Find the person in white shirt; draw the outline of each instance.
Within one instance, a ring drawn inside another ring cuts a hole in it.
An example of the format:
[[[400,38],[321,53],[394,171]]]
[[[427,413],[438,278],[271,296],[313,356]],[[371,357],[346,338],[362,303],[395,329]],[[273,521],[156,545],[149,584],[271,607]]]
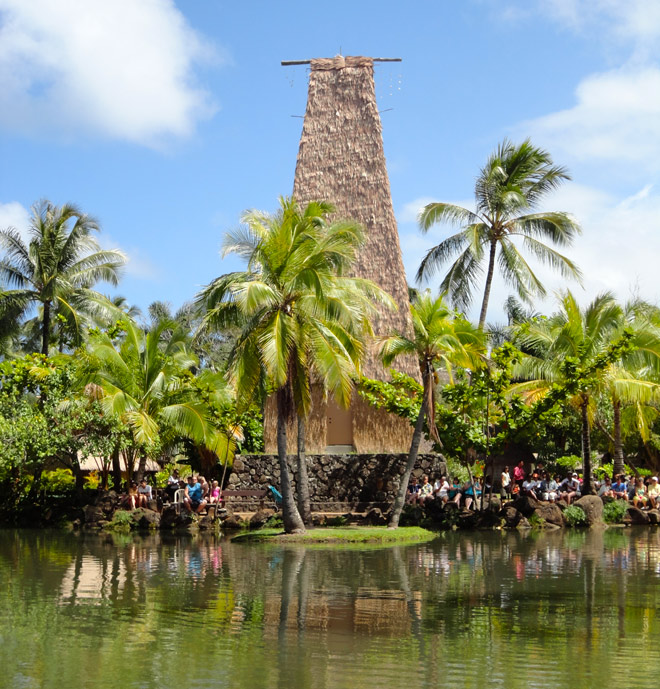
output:
[[[509,471],[509,467],[505,466],[501,474],[501,495],[502,499],[511,497],[511,477]]]
[[[434,491],[436,498],[440,500],[444,503],[448,502],[448,492],[450,487],[448,482],[445,476],[441,476],[434,484]]]

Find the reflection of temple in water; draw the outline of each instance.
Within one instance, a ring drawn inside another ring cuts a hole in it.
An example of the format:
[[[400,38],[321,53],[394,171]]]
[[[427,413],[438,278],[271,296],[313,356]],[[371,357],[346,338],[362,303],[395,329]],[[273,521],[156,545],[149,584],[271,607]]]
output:
[[[422,600],[422,591],[412,592],[412,602],[408,601],[404,592],[400,590],[378,590],[366,588],[359,588],[353,598],[346,597],[338,598],[322,592],[313,592],[308,597],[304,609],[300,609],[300,603],[297,598],[289,603],[286,618],[286,631],[298,631],[302,617],[305,629],[341,634],[345,632],[394,637],[406,636],[411,633],[413,621],[410,608],[411,603],[416,616],[421,616]],[[267,637],[274,637],[281,629],[283,614],[282,607],[283,601],[281,596],[272,596],[266,600],[264,612],[264,632]]]

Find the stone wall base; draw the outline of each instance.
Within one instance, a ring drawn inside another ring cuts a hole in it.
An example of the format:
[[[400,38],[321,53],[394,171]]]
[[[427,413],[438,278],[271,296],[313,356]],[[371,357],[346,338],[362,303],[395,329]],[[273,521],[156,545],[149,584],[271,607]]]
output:
[[[407,454],[333,454],[307,455],[307,461],[311,503],[345,503],[351,506],[361,503],[389,503],[393,501],[407,460]],[[274,454],[236,455],[227,488],[233,490],[248,490],[261,488],[271,484],[280,490],[280,474],[278,456]],[[435,476],[446,472],[446,464],[441,454],[425,453],[419,455],[413,474],[418,477],[428,473],[432,481]],[[288,460],[294,491],[297,474],[297,457],[289,454]]]

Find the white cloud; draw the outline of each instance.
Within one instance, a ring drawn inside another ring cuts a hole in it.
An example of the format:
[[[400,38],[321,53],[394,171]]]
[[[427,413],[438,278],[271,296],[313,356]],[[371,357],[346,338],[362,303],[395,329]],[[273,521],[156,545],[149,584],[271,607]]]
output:
[[[599,161],[608,160],[624,165],[641,166],[647,172],[660,171],[660,68],[652,65],[642,68],[627,67],[586,77],[576,88],[576,103],[572,108],[547,115],[519,126],[520,130],[531,135],[533,141],[545,144],[556,158],[572,158],[579,161],[592,160]]]
[[[647,52],[660,37],[660,4],[655,0],[539,0],[538,7],[543,14],[549,15],[563,25],[573,30],[581,32],[589,32],[595,35],[606,33],[609,39],[615,38],[628,43],[632,42],[639,53]]]
[[[430,197],[420,197],[410,202],[406,203],[397,215],[398,222],[403,223],[416,223],[419,214],[424,207],[429,204],[438,200],[438,199]]]
[[[0,126],[24,133],[58,133],[68,136],[96,134],[152,146],[160,145],[169,138],[189,135],[198,120],[209,116],[215,111],[209,95],[195,83],[194,72],[195,65],[212,57],[212,49],[190,28],[172,0],[0,0]]]
[[[27,238],[30,221],[30,213],[23,205],[17,202],[11,202],[7,203],[0,203],[0,229],[3,230],[11,228],[16,229],[24,239]]]

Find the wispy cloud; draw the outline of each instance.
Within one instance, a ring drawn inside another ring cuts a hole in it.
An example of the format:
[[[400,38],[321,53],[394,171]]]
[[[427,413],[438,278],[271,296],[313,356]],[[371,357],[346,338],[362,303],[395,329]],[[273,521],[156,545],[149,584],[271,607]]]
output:
[[[202,62],[218,58],[211,46],[193,30],[171,0],[150,0],[146,2],[131,0],[29,0],[0,0],[0,127],[16,132],[67,136],[99,135],[149,146],[160,146],[174,137],[185,137],[193,131],[197,122],[213,114],[215,106],[210,95],[196,82],[195,69]]]
[[[660,171],[660,70],[657,66],[635,67],[627,66],[609,72],[587,76],[576,88],[576,104],[568,109],[550,114],[522,124],[517,128],[531,135],[534,141],[541,142],[549,148],[557,158],[590,161],[600,164],[604,161],[612,161],[619,165],[634,166],[634,171],[655,172]]]
[[[7,203],[0,203],[0,229],[4,230],[11,228],[16,229],[25,240],[28,235],[28,230],[30,222],[30,213],[23,205],[17,202],[11,202]]]

